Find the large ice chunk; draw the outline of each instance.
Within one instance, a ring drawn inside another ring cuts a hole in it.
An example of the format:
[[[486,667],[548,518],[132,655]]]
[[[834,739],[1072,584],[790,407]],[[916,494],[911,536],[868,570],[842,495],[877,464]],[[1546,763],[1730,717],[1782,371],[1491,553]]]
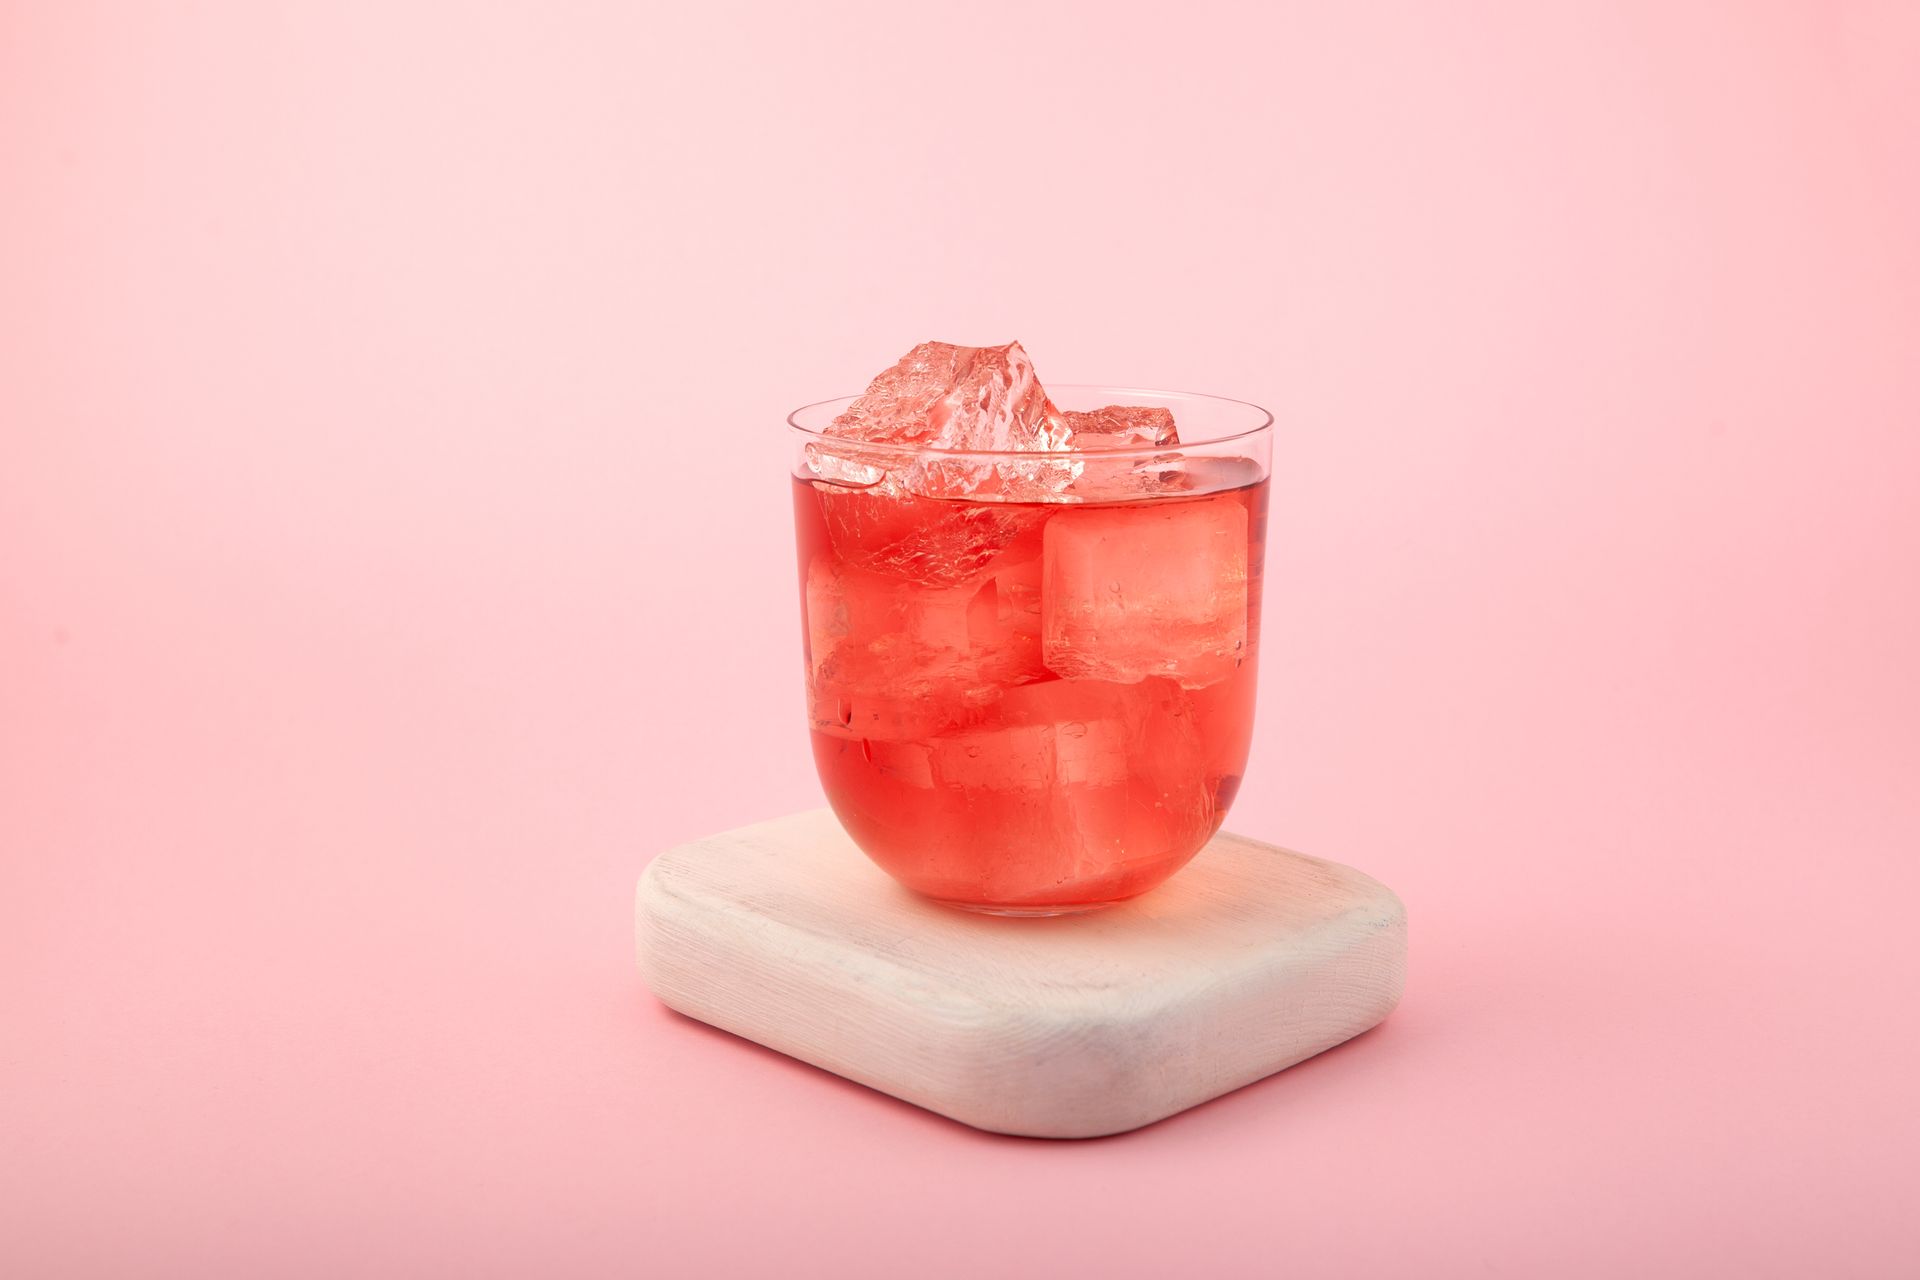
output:
[[[1056,450],[1065,448],[1071,436],[1064,420],[1038,383],[1029,357],[1017,341],[998,347],[973,348],[938,342],[923,342],[872,381],[866,391],[826,429],[829,436],[944,450]]]
[[[880,375],[807,449],[813,473],[837,484],[932,497],[1043,498],[1065,486],[1078,474],[1077,459],[1068,451],[1072,432],[1035,377],[1031,361],[1017,342],[997,347],[968,347],[925,341]],[[968,452],[1036,454],[1033,459],[967,457]]]
[[[1054,672],[1068,678],[1131,682],[1157,676],[1172,678],[1188,688],[1204,687],[1231,674],[1246,657],[1248,597],[1248,516],[1239,495],[1230,493],[1202,500],[1145,502],[1129,506],[1060,511],[1048,521],[1043,534],[1042,630],[1044,663]]]

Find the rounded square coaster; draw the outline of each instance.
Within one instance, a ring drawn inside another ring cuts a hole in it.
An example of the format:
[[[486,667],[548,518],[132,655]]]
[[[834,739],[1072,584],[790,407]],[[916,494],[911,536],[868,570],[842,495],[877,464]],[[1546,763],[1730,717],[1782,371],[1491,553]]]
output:
[[[926,902],[893,883],[852,844],[830,812],[820,809],[718,834],[664,852],[642,873],[637,902],[640,969],[649,987],[669,1007],[804,1061],[983,1130],[1038,1137],[1092,1137],[1137,1128],[1253,1082],[1353,1037],[1385,1019],[1403,991],[1406,913],[1395,893],[1356,870],[1222,832],[1167,884],[1140,898],[1090,914],[1046,919],[1003,919],[964,914]]]

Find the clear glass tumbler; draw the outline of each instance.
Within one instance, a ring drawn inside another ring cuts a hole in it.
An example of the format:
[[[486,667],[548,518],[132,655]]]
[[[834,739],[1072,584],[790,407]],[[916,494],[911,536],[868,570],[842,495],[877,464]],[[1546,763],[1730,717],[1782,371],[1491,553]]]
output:
[[[1146,892],[1174,874],[1218,829],[1243,778],[1254,714],[1272,418],[1258,406],[1207,396],[1087,386],[1048,387],[1061,410],[1121,403],[1170,408],[1179,426],[1179,445],[1044,453],[956,452],[862,443],[852,466],[844,442],[821,434],[852,398],[814,404],[793,412],[795,511],[812,747],[826,796],[850,836],[875,862],[911,890],[959,908],[1004,915],[1053,915],[1095,908]],[[951,484],[963,475],[998,477],[1004,484]]]

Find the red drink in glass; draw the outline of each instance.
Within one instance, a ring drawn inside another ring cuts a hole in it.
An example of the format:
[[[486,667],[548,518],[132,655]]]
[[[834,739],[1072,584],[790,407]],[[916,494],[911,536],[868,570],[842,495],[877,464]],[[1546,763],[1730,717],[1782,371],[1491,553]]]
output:
[[[1219,827],[1245,770],[1254,710],[1266,509],[1267,415],[1235,402],[1167,396],[1181,413],[1183,438],[1211,413],[1225,422],[1224,440],[1050,457],[1041,465],[1072,466],[1075,478],[1041,501],[921,496],[895,485],[843,486],[799,466],[794,485],[811,738],[818,771],[830,803],[853,840],[893,877],[926,896],[957,906],[1003,914],[1060,914],[1123,900],[1157,886],[1193,856]],[[1146,394],[1089,390],[1090,400]]]

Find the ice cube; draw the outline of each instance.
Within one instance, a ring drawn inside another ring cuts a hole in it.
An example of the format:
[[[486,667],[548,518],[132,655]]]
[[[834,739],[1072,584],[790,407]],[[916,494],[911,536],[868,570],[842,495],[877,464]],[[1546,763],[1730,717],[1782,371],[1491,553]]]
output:
[[[964,805],[974,865],[981,867],[985,890],[1012,900],[1041,886],[1050,894],[1121,874],[1132,859],[1164,858],[1170,849],[1197,849],[1217,825],[1214,796],[1187,692],[1170,680],[1151,679],[1129,684],[1089,680],[1041,682],[1008,691],[983,724],[930,741],[931,783],[937,795]]]
[[[1120,455],[1091,451],[1085,454],[1081,474],[1057,496],[1059,501],[1081,503],[1106,503],[1132,501],[1176,491],[1180,487],[1179,454],[1153,455]]]
[[[1165,469],[1159,478],[1158,486],[1161,492],[1185,492],[1199,495],[1247,487],[1259,481],[1264,473],[1259,463],[1249,458],[1237,456],[1209,456],[1188,454],[1162,460]]]
[[[997,556],[1039,555],[1037,532],[1042,513],[1003,503],[968,503],[921,498],[896,488],[852,490],[816,482],[813,487],[821,508],[829,542],[841,562],[866,571],[905,578],[930,586],[951,586],[977,578]]]
[[[990,726],[944,739],[933,745],[933,773],[936,784],[1009,792],[1049,790],[1062,785],[1119,786],[1127,781],[1135,727],[1125,714],[1127,694],[1122,686],[1098,686],[1091,682],[1049,681],[1009,692],[996,707]]]
[[[1113,405],[1086,412],[1066,411],[1062,415],[1071,433],[1074,447],[1085,450],[1171,446],[1180,443],[1172,412],[1163,407]]]
[[[830,443],[809,441],[804,450],[810,472],[825,484],[854,490],[867,491],[886,486],[889,479],[888,465],[893,458],[883,450],[863,446],[854,441],[837,441]],[[889,487],[896,492],[900,489],[897,483]]]
[[[998,347],[975,348],[925,341],[873,380],[865,392],[826,429],[829,436],[945,450],[1056,450],[1065,448],[1070,435],[1063,418],[1036,380],[1031,361],[1017,341]]]
[[[1248,516],[1237,494],[1224,494],[1204,500],[1144,502],[1127,507],[1060,510],[1044,526],[1042,652],[1047,667],[1063,677],[1128,682],[1164,675],[1189,688],[1203,687],[1231,674],[1244,659],[1247,636]]]
[[[995,566],[994,580],[997,625],[1010,634],[1030,636],[1037,647],[1042,628],[1041,602],[1042,562],[1040,538],[1033,538],[1032,556],[1018,559],[1010,553],[1005,562]]]
[[[974,722],[1006,687],[1048,677],[1041,659],[1038,620],[1003,609],[997,576],[950,588],[927,587],[841,565],[827,552],[810,561],[805,591],[811,717],[815,728],[831,734],[892,740],[928,736]],[[1038,570],[1021,563],[1008,568],[1010,583]]]
[[[1197,496],[1250,486],[1260,480],[1264,474],[1258,462],[1242,457],[1200,456],[1177,453],[1117,456],[1089,450],[1081,474],[1057,496],[1060,501],[1084,503],[1125,502],[1151,497],[1183,495]]]
[[[1165,491],[1163,480],[1180,461],[1179,453],[1144,455],[1134,452],[1112,457],[1113,451],[1176,447],[1179,441],[1172,413],[1166,408],[1116,405],[1086,412],[1067,411],[1063,414],[1072,433],[1072,446],[1080,455],[1077,474],[1053,490],[1057,500],[1080,502],[1128,501]]]
[[[978,348],[925,341],[880,375],[824,432],[828,438],[809,447],[810,466],[825,479],[851,474],[857,484],[869,484],[874,467],[892,468],[896,483],[913,493],[931,497],[970,495],[1028,497],[1056,492],[1078,474],[1076,460],[1067,452],[1072,432],[1035,377],[1031,361],[1019,344]],[[1032,460],[992,459],[964,456],[966,451],[1025,452],[1056,455]],[[875,461],[890,450],[891,446],[891,461]]]

